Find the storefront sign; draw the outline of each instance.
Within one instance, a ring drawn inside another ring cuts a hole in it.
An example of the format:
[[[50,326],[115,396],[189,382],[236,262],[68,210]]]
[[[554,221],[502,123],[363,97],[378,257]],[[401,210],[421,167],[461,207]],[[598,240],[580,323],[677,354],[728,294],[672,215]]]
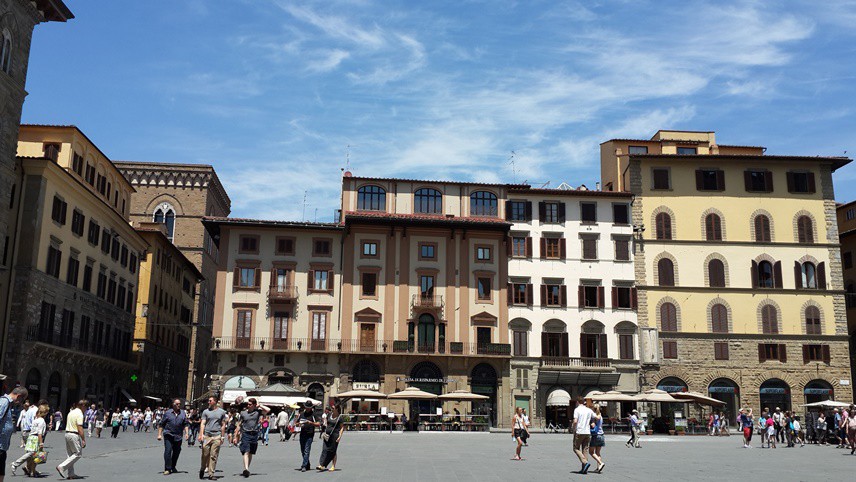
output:
[[[352,386],[354,390],[372,390],[376,391],[379,390],[379,382],[352,382]]]
[[[850,384],[850,380],[844,379],[840,379],[840,385],[845,386],[851,385]]]
[[[454,380],[450,378],[413,378],[407,377],[405,378],[398,378],[397,381],[403,381],[406,383],[440,383],[445,384],[453,382]]]
[[[814,388],[805,388],[804,390],[804,394],[809,395],[828,395],[832,393],[832,389]]]
[[[658,385],[657,388],[664,391],[671,393],[680,392],[685,392],[688,388],[684,386],[668,385]]]
[[[782,395],[787,393],[787,389],[783,388],[761,388],[760,390],[760,394],[778,394]]]
[[[735,393],[735,388],[733,387],[709,387],[709,393],[726,393],[731,394]]]

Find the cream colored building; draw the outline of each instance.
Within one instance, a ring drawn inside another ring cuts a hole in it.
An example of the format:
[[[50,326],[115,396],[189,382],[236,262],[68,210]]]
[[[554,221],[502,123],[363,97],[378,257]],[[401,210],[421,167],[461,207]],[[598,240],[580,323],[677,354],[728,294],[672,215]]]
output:
[[[24,169],[19,218],[23,220],[17,233],[14,285],[5,371],[26,385],[35,399],[47,398],[52,406],[65,407],[82,396],[107,404],[126,403],[135,365],[130,360],[138,282],[139,258],[149,245],[130,225],[127,212],[127,201],[133,190],[104,154],[75,126],[25,126],[20,127],[18,154]]]
[[[615,139],[601,144],[603,182],[607,188],[629,191],[633,198],[633,223],[637,233],[635,255],[636,281],[639,290],[638,319],[641,329],[651,328],[642,339],[643,387],[704,392],[725,401],[731,416],[740,406],[801,409],[801,404],[826,398],[852,400],[838,233],[831,173],[851,161],[845,158],[764,155],[763,147],[717,145],[714,132],[660,131],[649,140]]]
[[[837,205],[837,224],[840,238],[843,276],[845,293],[848,333],[850,340],[851,366],[856,368],[856,319],[856,265],[853,260],[856,256],[856,200],[848,203]]]
[[[134,382],[130,393],[139,400],[153,406],[158,400],[164,401],[184,392],[187,383],[196,292],[201,275],[196,268],[169,239],[166,227],[161,223],[150,222],[137,224],[134,229],[150,245],[141,260],[133,346],[138,379]]]

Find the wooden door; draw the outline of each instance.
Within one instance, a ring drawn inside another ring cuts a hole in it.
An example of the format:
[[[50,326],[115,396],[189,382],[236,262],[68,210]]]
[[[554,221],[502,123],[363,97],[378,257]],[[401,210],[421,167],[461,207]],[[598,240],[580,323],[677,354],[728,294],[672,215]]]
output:
[[[372,323],[362,323],[360,326],[360,347],[361,351],[374,351],[376,342],[376,325]]]

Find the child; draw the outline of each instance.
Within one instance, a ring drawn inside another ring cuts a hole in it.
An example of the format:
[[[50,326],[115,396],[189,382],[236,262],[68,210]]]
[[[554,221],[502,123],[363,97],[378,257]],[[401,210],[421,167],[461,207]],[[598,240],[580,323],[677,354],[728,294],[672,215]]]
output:
[[[800,443],[802,448],[805,444],[804,439],[804,435],[802,434],[801,427],[798,416],[794,416],[793,421],[794,439],[795,443]]]
[[[766,420],[766,431],[767,436],[768,448],[776,449],[776,434],[775,423],[772,417],[771,417]]]

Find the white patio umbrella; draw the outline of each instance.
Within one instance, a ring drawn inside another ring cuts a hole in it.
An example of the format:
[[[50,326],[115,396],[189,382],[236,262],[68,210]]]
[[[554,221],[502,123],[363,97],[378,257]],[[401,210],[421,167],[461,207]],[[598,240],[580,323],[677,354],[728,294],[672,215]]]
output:
[[[685,401],[695,403],[702,405],[717,406],[724,406],[725,402],[707,396],[697,392],[675,392],[670,394],[672,397],[680,399],[680,401]]]
[[[440,395],[438,399],[446,401],[474,401],[487,400],[489,397],[482,395],[476,394],[462,390],[458,390],[445,394]]]
[[[358,398],[363,399],[367,398],[370,399],[383,399],[388,398],[386,394],[377,391],[371,390],[353,390],[344,392],[334,395],[335,398],[346,399]]]
[[[602,392],[592,392],[585,398],[591,398],[592,401],[611,402],[634,401],[638,401],[635,396],[626,394],[613,390],[614,391]]]
[[[416,387],[409,387],[401,391],[391,394],[386,397],[389,399],[412,400],[433,400],[438,398],[437,395],[423,391]]]
[[[632,397],[632,401],[651,402],[678,403],[689,403],[685,400],[679,400],[669,394],[669,393],[659,389],[652,389]]]
[[[817,402],[802,405],[805,407],[815,407],[836,408],[849,407],[851,403],[842,402],[831,400],[827,400],[823,401]]]

